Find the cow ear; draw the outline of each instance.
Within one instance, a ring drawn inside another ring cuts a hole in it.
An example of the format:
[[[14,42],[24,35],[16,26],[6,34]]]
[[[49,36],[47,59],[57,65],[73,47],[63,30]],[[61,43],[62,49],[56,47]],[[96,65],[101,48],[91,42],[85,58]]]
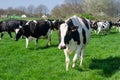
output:
[[[78,28],[78,26],[74,26],[72,27],[71,28],[72,33],[73,32],[77,30]]]

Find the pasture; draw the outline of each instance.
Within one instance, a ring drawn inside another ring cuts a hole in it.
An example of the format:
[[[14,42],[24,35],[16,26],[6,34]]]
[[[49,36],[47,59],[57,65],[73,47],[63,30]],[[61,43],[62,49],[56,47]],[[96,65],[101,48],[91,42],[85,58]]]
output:
[[[31,41],[28,47],[28,49],[25,48],[25,39],[21,39],[17,42],[16,42],[7,35],[9,34],[6,34],[0,42],[0,80],[120,80],[120,44],[120,33],[115,31],[116,30],[112,29],[111,33],[107,35],[99,35],[99,36],[93,33],[92,34],[90,41],[86,49],[85,54],[83,61],[83,65],[81,66],[79,66],[79,59],[78,61],[75,69],[72,69],[72,62],[73,54],[71,54],[70,58],[71,60],[69,68],[69,71],[66,71],[65,68],[65,57],[63,51],[58,49],[58,42],[57,31],[54,31],[52,35],[52,42],[50,47],[46,48],[45,49],[46,40],[42,39],[39,39],[39,46],[37,49],[35,45],[34,46],[34,41]]]

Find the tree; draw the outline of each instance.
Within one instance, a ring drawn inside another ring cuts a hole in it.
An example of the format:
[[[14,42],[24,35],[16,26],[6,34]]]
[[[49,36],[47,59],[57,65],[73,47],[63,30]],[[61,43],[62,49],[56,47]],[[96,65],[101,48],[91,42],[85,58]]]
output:
[[[59,6],[56,6],[52,11],[52,16],[54,16],[59,17],[57,16],[61,17],[65,17],[65,16],[74,14],[83,13],[84,12],[82,8],[82,0],[66,0],[63,2],[65,3]]]
[[[33,5],[29,5],[27,8],[26,13],[27,13],[32,16],[34,13],[34,6]]]
[[[105,15],[110,16],[114,16],[116,14],[117,8],[116,4],[114,0],[84,0],[84,10],[86,13],[90,13],[96,15],[101,15],[101,16]],[[112,10],[112,11],[111,12],[111,10]]]
[[[48,8],[44,5],[41,4],[35,8],[35,13],[37,16],[38,14],[40,18],[44,13],[46,15],[48,11]]]

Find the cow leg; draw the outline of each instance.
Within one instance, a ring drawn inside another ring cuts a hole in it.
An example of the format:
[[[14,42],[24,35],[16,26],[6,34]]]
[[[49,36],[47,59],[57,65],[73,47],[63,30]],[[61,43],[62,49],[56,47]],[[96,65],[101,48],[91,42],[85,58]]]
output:
[[[26,38],[26,48],[28,48],[29,40],[29,38]]]
[[[49,30],[47,34],[48,38],[47,37],[47,42],[46,46],[50,46],[51,42],[51,30]]]
[[[10,31],[8,33],[10,37],[11,39],[12,37],[12,35]]]
[[[100,31],[98,31],[97,34],[98,36],[100,33]]]
[[[82,46],[83,45],[79,45],[77,48],[76,52],[73,59],[73,63],[72,67],[73,69],[76,65],[76,62],[80,54],[80,53]]]
[[[120,33],[120,27],[119,25],[118,30]]]
[[[4,37],[4,32],[2,32],[1,35],[0,39],[2,39],[3,35]]]
[[[82,64],[83,59],[84,57],[84,48],[81,49],[80,60],[80,67]]]
[[[2,32],[1,35],[0,39],[2,39],[2,38],[4,34]]]
[[[65,49],[64,52],[66,60],[66,71],[68,71],[69,64],[70,62],[69,54]]]
[[[36,47],[38,47],[38,39],[36,37],[34,40]]]

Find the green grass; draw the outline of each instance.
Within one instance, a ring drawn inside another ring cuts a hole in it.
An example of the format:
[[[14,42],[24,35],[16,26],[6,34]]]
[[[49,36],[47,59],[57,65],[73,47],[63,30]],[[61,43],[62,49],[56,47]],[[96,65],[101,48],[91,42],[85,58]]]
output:
[[[120,80],[120,37],[120,33],[116,32],[113,30],[110,34],[106,35],[97,35],[93,33],[91,37],[90,41],[87,47],[85,52],[85,56],[83,62],[83,64],[80,68],[79,64],[79,60],[78,59],[77,65],[75,69],[72,69],[72,62],[73,54],[71,54],[70,59],[71,57],[71,62],[69,67],[69,71],[66,72],[65,67],[65,57],[63,51],[58,49],[57,46],[58,46],[58,42],[57,31],[53,32],[52,39],[52,43],[50,47],[46,48],[45,49],[46,40],[42,39],[39,40],[39,48],[36,48],[35,44],[34,46],[34,41],[31,41],[28,47],[28,49],[25,48],[25,39],[21,39],[17,42],[10,38],[9,37],[7,33],[0,42],[0,80]]]

